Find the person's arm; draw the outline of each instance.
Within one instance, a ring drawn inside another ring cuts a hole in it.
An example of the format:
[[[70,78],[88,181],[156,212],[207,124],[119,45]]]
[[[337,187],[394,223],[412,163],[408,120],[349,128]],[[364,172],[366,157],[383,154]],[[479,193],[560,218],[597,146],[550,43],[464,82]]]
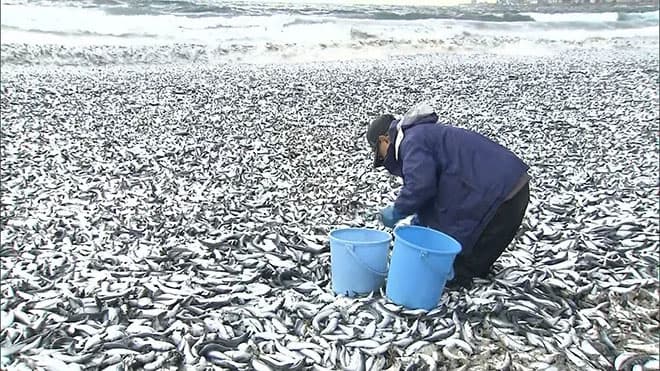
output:
[[[418,141],[409,141],[403,143],[401,148],[402,168],[404,184],[394,204],[394,209],[398,212],[404,215],[411,215],[418,212],[422,207],[434,197],[437,190],[437,166],[432,154],[424,145]]]

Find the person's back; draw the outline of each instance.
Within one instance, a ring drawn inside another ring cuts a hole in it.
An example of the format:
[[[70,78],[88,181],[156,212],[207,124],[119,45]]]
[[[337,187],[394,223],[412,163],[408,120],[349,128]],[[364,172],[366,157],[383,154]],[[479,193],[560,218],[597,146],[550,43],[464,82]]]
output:
[[[420,142],[432,154],[436,169],[426,169],[426,176],[435,176],[437,184],[435,196],[424,207],[417,211],[418,219],[421,224],[441,230],[455,237],[463,246],[464,251],[470,251],[479,234],[494,212],[514,189],[519,180],[527,170],[527,166],[510,151],[497,143],[475,132],[443,124],[428,124],[408,127],[400,149],[404,163],[408,151],[407,144],[413,141]],[[407,206],[405,198],[394,204],[404,210]]]
[[[527,185],[529,177],[526,172],[528,168],[517,156],[504,147],[476,132],[438,123],[435,113],[426,112],[418,115],[407,115],[401,121],[392,120],[386,135],[380,138],[387,141],[386,153],[381,153],[382,163],[392,174],[404,177],[404,184],[391,210],[397,216],[416,214],[414,223],[437,229],[454,237],[461,243],[463,249],[458,258],[480,254],[478,250],[483,248],[484,231],[490,228],[489,223],[507,226],[507,231],[498,233],[505,240],[498,242],[496,258],[510,242],[522,219],[519,204],[513,217],[510,211],[504,218],[514,219],[510,222],[494,221],[495,217],[502,207],[521,193],[520,199],[525,198],[524,190],[528,191]],[[527,205],[525,200],[522,215]],[[373,147],[374,138],[369,140]]]

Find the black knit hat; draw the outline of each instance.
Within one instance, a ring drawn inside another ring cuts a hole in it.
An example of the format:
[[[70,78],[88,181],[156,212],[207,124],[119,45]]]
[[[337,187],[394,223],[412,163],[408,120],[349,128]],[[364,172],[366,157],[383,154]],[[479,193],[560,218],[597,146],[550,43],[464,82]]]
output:
[[[384,159],[379,156],[378,149],[378,138],[382,135],[387,135],[391,124],[395,119],[394,115],[385,114],[378,117],[370,123],[366,134],[367,140],[370,146],[374,152],[374,167],[379,167],[383,165]]]

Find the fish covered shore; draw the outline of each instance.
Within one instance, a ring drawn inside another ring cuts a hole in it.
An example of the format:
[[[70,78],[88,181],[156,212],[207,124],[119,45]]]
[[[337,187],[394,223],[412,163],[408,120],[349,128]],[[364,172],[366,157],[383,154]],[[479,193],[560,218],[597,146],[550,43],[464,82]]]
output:
[[[99,67],[32,66],[3,69],[1,78],[0,351],[2,370],[522,370],[658,370],[659,316],[658,89],[659,70],[657,50],[595,50],[574,50],[556,56],[424,55],[344,62],[253,65],[248,64],[111,66]],[[519,233],[487,278],[474,281],[471,288],[447,289],[433,311],[408,310],[388,301],[383,291],[352,299],[332,293],[328,234],[336,228],[361,227],[384,229],[374,215],[396,197],[401,181],[371,167],[371,154],[364,135],[368,121],[381,112],[400,115],[420,100],[430,102],[444,123],[475,130],[511,149],[529,165],[531,201]]]

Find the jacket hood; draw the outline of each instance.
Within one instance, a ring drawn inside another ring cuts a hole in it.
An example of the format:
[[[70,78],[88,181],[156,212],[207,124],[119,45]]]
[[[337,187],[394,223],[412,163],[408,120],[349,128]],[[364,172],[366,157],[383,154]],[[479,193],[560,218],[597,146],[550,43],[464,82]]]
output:
[[[433,123],[437,123],[438,117],[432,107],[425,103],[421,103],[412,107],[404,116],[401,120],[401,126],[403,130],[416,125],[420,124]]]
[[[399,120],[394,120],[391,124],[388,133],[391,141],[395,143],[398,130],[399,121],[401,123],[401,127],[403,131],[411,127],[422,124],[434,124],[438,122],[438,116],[434,111],[429,113],[425,113],[413,116],[405,116]]]
[[[402,141],[398,140],[399,126],[400,125],[402,134],[406,130],[414,126],[424,124],[435,124],[438,120],[438,116],[431,107],[425,104],[418,104],[412,108],[399,120],[394,120],[391,124],[388,132],[391,144],[388,149],[388,152],[383,164],[389,172],[396,176],[401,176],[401,163],[397,157],[398,147]]]

